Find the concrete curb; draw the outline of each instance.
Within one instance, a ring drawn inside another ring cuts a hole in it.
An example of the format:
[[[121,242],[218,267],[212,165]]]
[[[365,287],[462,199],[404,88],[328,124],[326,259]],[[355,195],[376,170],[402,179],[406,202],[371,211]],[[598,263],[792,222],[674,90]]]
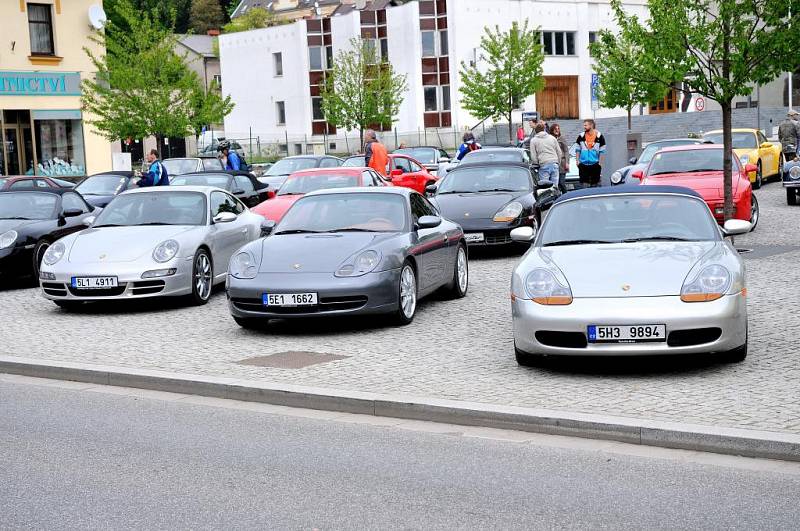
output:
[[[800,461],[800,435],[787,433],[675,423],[628,418],[417,397],[348,391],[226,378],[171,373],[162,371],[126,368],[70,362],[55,362],[0,355],[0,373],[46,378],[264,403],[285,406],[473,426],[616,441],[628,443],[761,458]]]

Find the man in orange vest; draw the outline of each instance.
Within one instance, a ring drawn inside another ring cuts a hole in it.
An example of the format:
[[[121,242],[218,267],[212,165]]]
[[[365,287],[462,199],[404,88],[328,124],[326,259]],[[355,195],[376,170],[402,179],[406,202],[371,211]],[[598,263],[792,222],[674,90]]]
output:
[[[365,138],[366,142],[365,151],[365,158],[366,166],[371,168],[383,176],[387,176],[387,169],[389,161],[387,151],[384,145],[379,142],[375,131],[370,129],[365,132]]]

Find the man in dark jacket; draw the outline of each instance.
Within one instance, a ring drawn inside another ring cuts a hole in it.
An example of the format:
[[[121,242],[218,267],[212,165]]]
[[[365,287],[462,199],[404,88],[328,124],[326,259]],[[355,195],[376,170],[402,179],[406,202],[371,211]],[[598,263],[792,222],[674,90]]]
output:
[[[147,154],[146,159],[149,165],[148,172],[144,173],[138,183],[138,187],[163,186],[169,185],[169,180],[166,168],[163,165],[159,159],[159,153],[157,149],[153,149]]]
[[[797,121],[800,114],[796,111],[790,110],[785,120],[778,126],[778,137],[784,152],[789,145],[794,145],[796,152],[800,152],[800,122]]]

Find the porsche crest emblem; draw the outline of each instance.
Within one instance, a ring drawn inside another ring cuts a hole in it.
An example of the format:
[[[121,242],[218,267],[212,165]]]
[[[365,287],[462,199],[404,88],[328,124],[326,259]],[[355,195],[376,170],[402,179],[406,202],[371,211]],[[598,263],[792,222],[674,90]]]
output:
[[[106,254],[102,254],[99,256],[99,260],[101,260],[101,261],[106,259],[107,257],[107,255]]]
[[[631,286],[627,284],[623,284],[621,287],[622,290],[626,292],[630,290],[631,288]]]
[[[292,266],[295,270],[299,270],[302,267],[301,264],[297,263],[296,263]]]
[[[465,212],[464,215],[466,217],[470,217],[470,213],[469,212]]]

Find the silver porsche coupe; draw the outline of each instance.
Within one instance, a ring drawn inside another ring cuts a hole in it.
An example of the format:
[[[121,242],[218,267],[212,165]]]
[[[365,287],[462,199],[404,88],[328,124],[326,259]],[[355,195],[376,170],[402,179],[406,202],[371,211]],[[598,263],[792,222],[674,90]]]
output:
[[[463,231],[458,225],[440,217],[434,206],[420,194],[407,188],[380,187],[331,189],[309,193],[295,203],[266,238],[248,244],[234,256],[229,267],[227,286],[231,314],[241,327],[257,327],[268,320],[326,315],[392,314],[398,324],[409,324],[415,316],[418,299],[444,287],[452,297],[464,297],[468,287],[467,249]]]
[[[94,219],[86,219],[87,228],[61,239],[49,247],[42,260],[40,283],[44,296],[65,309],[87,301],[188,295],[194,304],[204,304],[209,300],[214,284],[224,281],[230,258],[239,248],[260,236],[263,217],[250,212],[244,204],[227,192],[213,187],[187,187],[157,187],[132,190],[119,195]]]
[[[744,262],[726,236],[745,233],[751,227],[747,221],[730,220],[720,229],[700,194],[682,187],[627,187],[588,189],[564,195],[554,204],[537,236],[530,227],[518,228],[511,234],[516,241],[534,241],[512,274],[511,295],[516,358],[521,365],[530,365],[540,356],[576,355],[581,356],[612,355],[698,354],[711,352],[732,361],[742,361],[747,355],[747,316]]]

